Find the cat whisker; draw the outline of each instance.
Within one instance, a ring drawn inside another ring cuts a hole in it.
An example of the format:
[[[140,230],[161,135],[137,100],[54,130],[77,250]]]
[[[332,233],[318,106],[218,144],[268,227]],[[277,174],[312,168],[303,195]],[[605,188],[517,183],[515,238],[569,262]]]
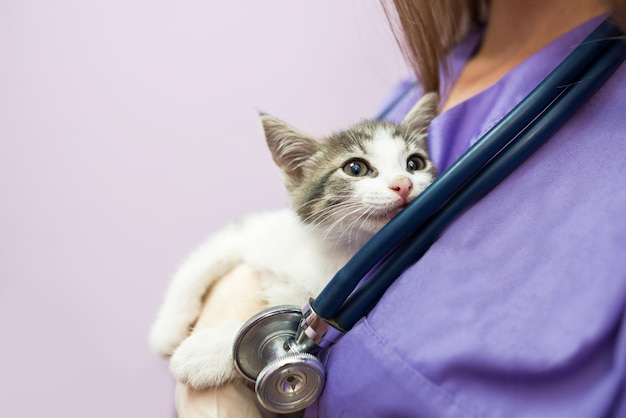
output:
[[[336,204],[324,207],[321,211],[315,212],[302,220],[307,223],[317,224],[323,222],[325,216],[332,213],[336,208],[338,205]]]
[[[348,233],[348,238],[346,242],[352,243],[358,241],[354,235],[357,235],[358,228],[354,228],[354,225],[360,223],[361,219],[367,215],[362,212],[361,214],[351,221],[349,225],[343,230],[335,244],[336,248],[340,242],[343,242],[342,238],[345,233]]]
[[[356,202],[344,202],[345,204],[339,207],[334,220],[331,224],[327,226],[324,234],[324,238],[328,238],[335,229],[339,226],[343,224],[346,219],[362,211],[362,206]],[[361,216],[362,218],[362,213],[354,219],[349,223],[348,227],[342,230],[338,237],[338,241],[341,241],[341,237],[345,234],[347,230],[351,230],[354,223],[358,221]]]
[[[309,222],[315,225],[324,223],[327,219],[336,214],[340,214],[348,208],[354,207],[357,208],[360,206],[357,202],[341,201],[325,207],[320,211],[315,213],[304,219],[305,222],[309,223]]]
[[[370,221],[372,216],[376,214],[378,207],[369,205],[369,206],[362,207],[362,211],[360,215],[356,218],[347,226],[346,231],[350,234],[347,242],[352,244],[355,251],[363,244],[363,238],[366,238],[362,235],[358,237],[358,233],[364,231],[363,225],[367,222]],[[372,229],[371,231],[372,233],[377,232]]]
[[[303,208],[314,204],[320,202],[326,201],[329,198],[327,197],[320,197],[318,198],[312,199],[305,202],[298,206],[294,207],[294,210],[297,211],[301,210]]]
[[[360,231],[364,229],[360,226],[366,222],[370,221],[373,215],[376,215],[376,207],[370,207],[361,208],[362,210],[358,217],[352,220],[342,233],[339,238],[341,238],[347,231],[348,235],[348,242],[358,242],[360,241],[358,236],[354,236]]]
[[[346,217],[358,211],[359,209],[358,205],[351,204],[350,202],[342,202],[329,209],[333,210],[325,210],[320,216],[318,225],[322,225],[325,221],[329,219],[334,219],[330,225],[325,225],[326,230],[328,235],[328,231],[334,229],[336,225],[340,224]],[[332,216],[323,217],[323,215],[333,215]]]

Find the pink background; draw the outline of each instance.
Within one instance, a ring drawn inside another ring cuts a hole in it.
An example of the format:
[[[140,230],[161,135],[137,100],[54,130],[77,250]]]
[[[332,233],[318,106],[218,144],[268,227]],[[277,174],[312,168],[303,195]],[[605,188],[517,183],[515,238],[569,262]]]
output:
[[[148,350],[146,336],[170,275],[179,261],[220,224],[252,211],[283,206],[286,202],[280,178],[266,150],[255,110],[270,112],[311,133],[319,135],[377,113],[397,80],[408,75],[378,2],[357,0],[301,2],[291,1],[7,0],[0,2],[0,324],[0,417],[173,417],[173,384],[164,362]]]

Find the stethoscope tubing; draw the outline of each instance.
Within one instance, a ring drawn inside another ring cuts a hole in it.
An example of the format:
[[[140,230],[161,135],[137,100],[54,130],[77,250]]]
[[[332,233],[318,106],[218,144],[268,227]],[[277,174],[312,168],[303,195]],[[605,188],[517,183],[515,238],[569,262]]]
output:
[[[384,120],[408,95],[412,91],[418,88],[418,84],[416,80],[408,84],[380,113],[375,118],[379,120]]]
[[[566,120],[555,117],[544,118],[545,110],[560,103],[571,105],[582,97],[593,93],[593,86],[598,87],[624,59],[624,42],[614,39],[623,35],[617,26],[605,21],[580,45],[541,83],[497,125],[488,132],[416,199],[363,247],[332,279],[312,303],[312,307],[318,315],[343,330],[348,330],[373,306],[393,280],[426,251],[447,225],[463,211],[466,206],[479,198],[503,178],[498,173],[510,172],[507,158],[521,163],[525,157],[509,154],[508,149],[516,150],[520,148],[532,153]],[[384,260],[359,289],[354,291],[361,280],[378,264]],[[597,82],[588,82],[593,74],[583,75],[588,69],[598,77]],[[546,128],[550,134],[537,136],[538,127]],[[608,60],[614,62],[610,73]],[[564,115],[574,110],[561,110]],[[497,163],[500,158],[508,163]]]
[[[421,257],[450,224],[468,208],[498,185],[506,177],[521,165],[525,160],[542,146],[575,112],[577,108],[574,104],[586,102],[595,92],[612,74],[626,57],[626,43],[615,43],[593,64],[580,82],[566,87],[562,94],[513,142],[508,146],[478,174],[456,194],[449,204],[445,205],[423,225],[419,232],[400,246],[377,268],[363,285],[354,291],[332,320],[342,329],[348,330],[376,304],[383,293],[399,275]]]

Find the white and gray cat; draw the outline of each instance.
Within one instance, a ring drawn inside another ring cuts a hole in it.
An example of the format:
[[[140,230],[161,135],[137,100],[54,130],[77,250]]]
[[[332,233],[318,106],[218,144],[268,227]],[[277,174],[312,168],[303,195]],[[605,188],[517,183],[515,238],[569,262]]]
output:
[[[436,169],[428,157],[426,140],[429,124],[436,114],[438,98],[436,93],[427,93],[400,124],[378,121],[367,121],[318,141],[294,129],[276,118],[266,115],[261,116],[268,145],[274,160],[283,173],[291,205],[289,209],[254,215],[227,227],[198,248],[183,264],[174,276],[152,329],[150,338],[152,348],[164,357],[170,357],[170,370],[177,379],[197,389],[217,386],[237,377],[231,353],[233,341],[241,323],[226,325],[189,334],[201,311],[203,298],[213,283],[242,263],[250,266],[261,274],[262,299],[270,306],[285,304],[301,305],[319,293],[324,286],[358,249],[434,180]]]

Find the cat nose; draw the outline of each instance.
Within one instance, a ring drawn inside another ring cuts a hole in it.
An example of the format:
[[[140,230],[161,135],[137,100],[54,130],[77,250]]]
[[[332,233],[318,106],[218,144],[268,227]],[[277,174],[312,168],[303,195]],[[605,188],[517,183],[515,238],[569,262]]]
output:
[[[413,187],[413,183],[408,177],[404,176],[397,176],[392,182],[389,186],[389,188],[397,193],[403,199],[404,203],[408,203],[407,199]]]

